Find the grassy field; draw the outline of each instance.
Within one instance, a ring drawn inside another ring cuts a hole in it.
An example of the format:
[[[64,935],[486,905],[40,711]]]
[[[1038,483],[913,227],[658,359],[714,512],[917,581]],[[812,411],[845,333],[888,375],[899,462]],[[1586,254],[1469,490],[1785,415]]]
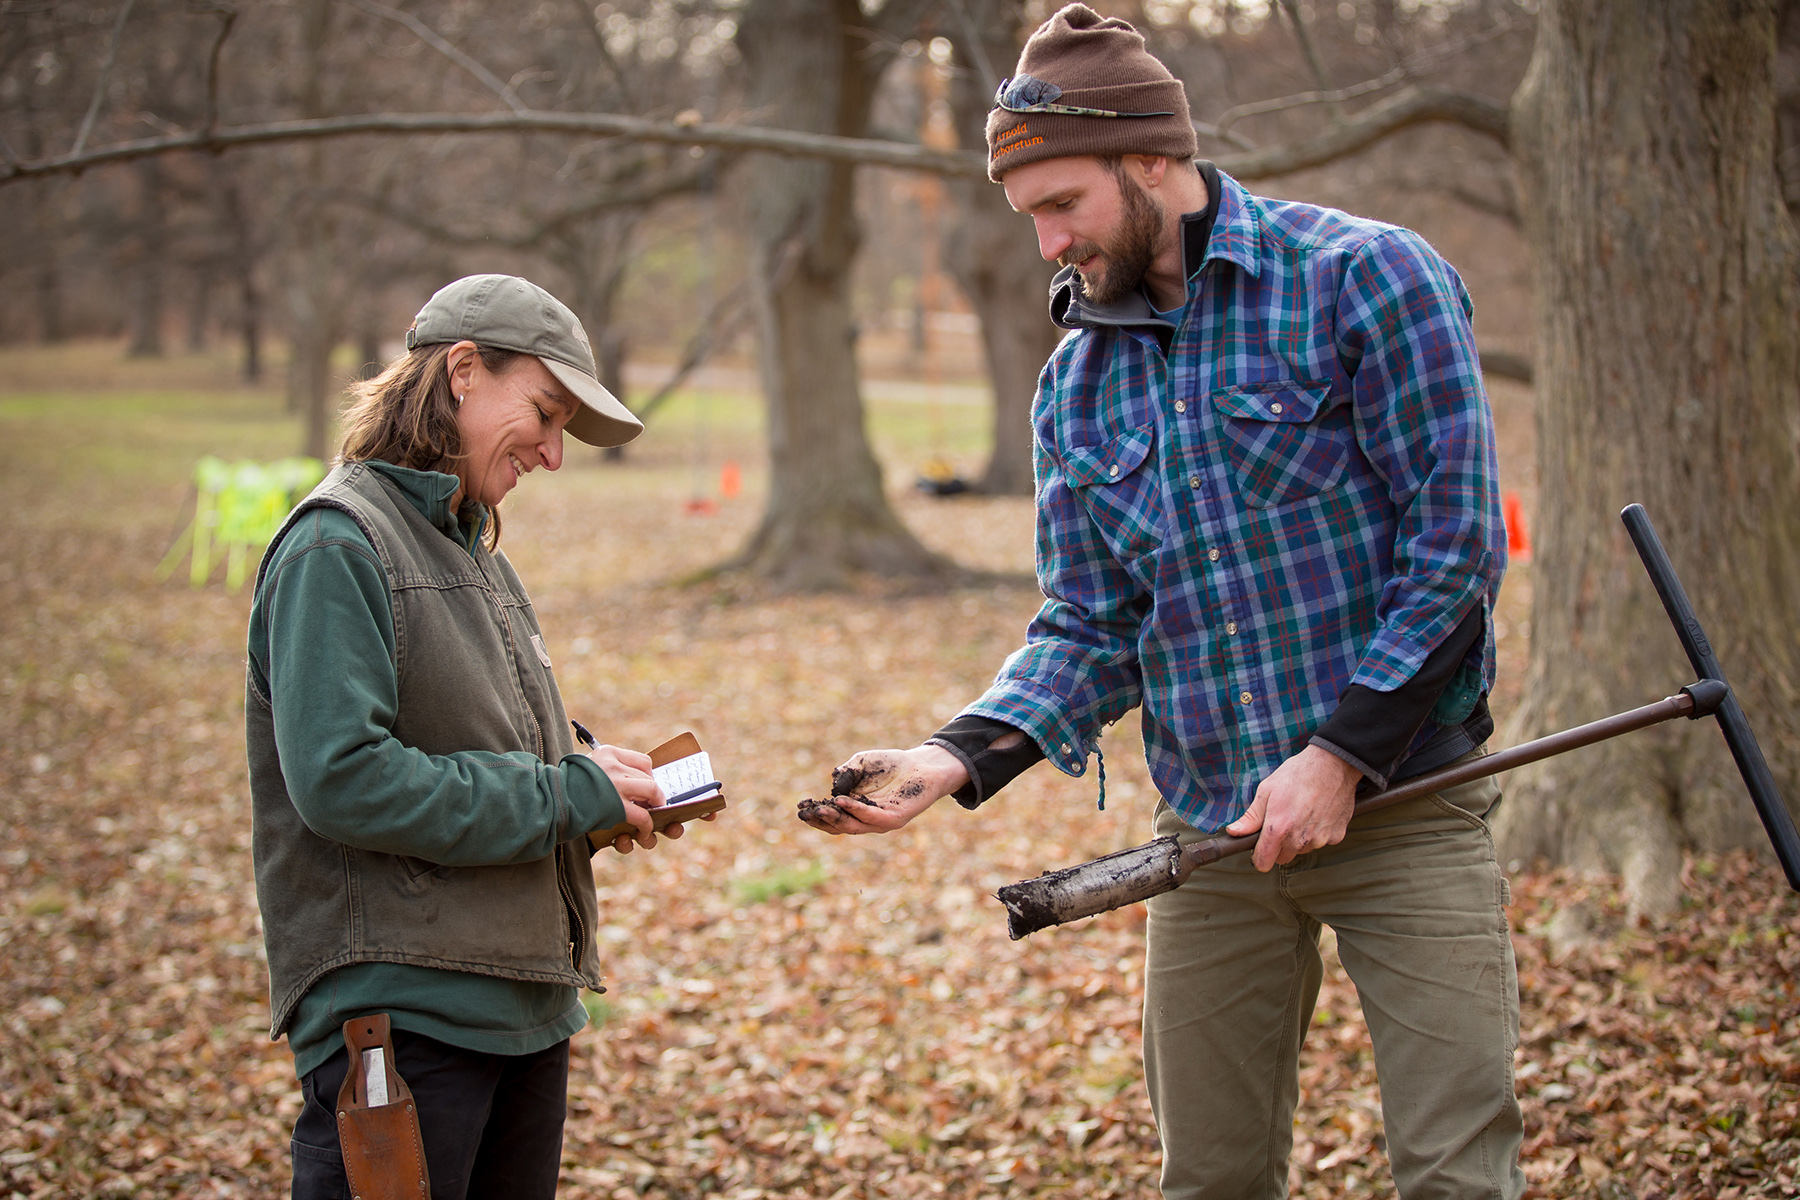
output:
[[[742,392],[709,389],[675,401],[619,464],[583,450],[557,475],[534,475],[508,504],[505,547],[534,593],[569,711],[616,744],[645,746],[691,728],[711,750],[734,802],[720,821],[649,854],[597,858],[607,994],[588,998],[596,1023],[576,1038],[562,1194],[573,1197],[1141,1197],[1155,1194],[1156,1141],[1138,1067],[1143,912],[1133,909],[1010,943],[995,887],[1145,839],[1151,794],[1129,719],[1107,736],[1108,809],[1095,811],[1093,783],[1037,769],[975,815],[946,806],[893,838],[832,840],[797,824],[794,803],[825,790],[831,767],[856,748],[913,743],[981,689],[1037,604],[1022,585],[927,595],[772,596],[733,578],[687,588],[670,583],[730,555],[754,525],[762,493],[757,404]],[[287,1133],[299,1102],[285,1045],[270,1043],[242,750],[242,658],[248,594],[152,578],[193,503],[187,480],[200,454],[267,459],[293,452],[299,428],[272,393],[235,387],[219,360],[124,363],[115,344],[0,351],[0,496],[11,516],[0,556],[0,1196],[271,1196],[286,1186]],[[1512,882],[1526,1026],[1517,1069],[1529,1123],[1527,1168],[1539,1196],[1789,1195],[1799,1149],[1800,909],[1771,870],[1734,858],[1689,863],[1690,905],[1666,927],[1623,928],[1611,881],[1521,871]],[[907,486],[923,457],[944,451],[966,472],[980,466],[981,407],[896,386],[872,403],[871,422],[897,508],[924,540],[972,567],[1023,572],[1031,563],[1030,501],[1000,498],[927,499]],[[1353,990],[1333,964],[1305,1057],[1292,1190],[1307,1197],[1389,1195],[1374,1074]],[[1571,948],[1549,940],[1554,915],[1579,902],[1600,913],[1600,940]],[[1524,644],[1525,589],[1507,585],[1505,656],[1516,667]],[[720,501],[717,471],[728,457],[744,468],[743,495]],[[1507,410],[1502,445],[1529,421]]]

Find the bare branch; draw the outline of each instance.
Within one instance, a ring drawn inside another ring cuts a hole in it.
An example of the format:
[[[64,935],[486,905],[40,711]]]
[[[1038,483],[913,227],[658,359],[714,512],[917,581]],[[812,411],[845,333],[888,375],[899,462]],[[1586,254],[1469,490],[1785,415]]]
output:
[[[966,42],[965,49],[971,58],[982,80],[984,95],[994,95],[998,93],[1001,81],[987,53],[983,39],[963,0],[945,0],[960,25]]]
[[[605,193],[588,202],[547,217],[534,235],[534,242],[564,233],[569,227],[579,222],[606,212],[641,208],[672,197],[701,191],[712,173],[717,169],[716,162],[702,162],[687,170],[677,171],[628,188],[605,186],[596,190]]]
[[[618,95],[624,95],[628,86],[625,71],[613,54],[595,20],[594,13],[585,0],[569,0],[575,11],[581,15],[583,25],[592,37],[598,58],[605,64],[612,77]]]
[[[1243,136],[1220,126],[1198,121],[1192,121],[1193,126],[1197,134],[1203,137],[1226,142],[1243,151],[1251,151],[1255,149],[1255,144]]]
[[[1215,120],[1215,127],[1207,128],[1196,122],[1196,128],[1214,137],[1225,138],[1231,126],[1242,119],[1317,103],[1335,104],[1385,90],[1443,61],[1517,31],[1520,27],[1502,19],[1489,28],[1418,52],[1377,78],[1327,92],[1315,91],[1230,107]],[[1248,150],[1252,147],[1240,139],[1232,139]]]
[[[148,110],[139,110],[135,115],[136,119],[167,136],[182,136],[186,132],[183,126],[167,120]]]
[[[92,129],[103,101],[117,57],[123,29],[136,0],[125,0],[114,25],[109,44],[107,55],[92,98],[77,137],[70,153],[73,157],[81,154]]]
[[[476,60],[461,51],[412,14],[369,0],[349,0],[352,6],[370,14],[402,25],[411,31],[429,46],[462,68],[494,92],[517,114],[530,111],[520,100],[510,85],[501,81]]]
[[[1218,117],[1213,130],[1213,136],[1224,138],[1231,125],[1242,119],[1314,104],[1329,104],[1335,107],[1345,101],[1384,90],[1404,80],[1410,73],[1410,67],[1402,66],[1393,69],[1379,77],[1329,92],[1315,91],[1233,106]]]
[[[182,151],[217,152],[236,147],[333,138],[354,135],[398,135],[537,132],[621,138],[674,145],[697,145],[919,170],[948,176],[985,177],[986,155],[968,151],[939,151],[916,145],[758,127],[701,122],[684,124],[614,114],[527,111],[523,113],[427,114],[387,113],[286,121],[120,143],[90,152],[18,164],[0,170],[0,185],[28,179],[82,172],[88,168]]]
[[[740,283],[714,304],[688,342],[674,371],[655,393],[632,409],[644,423],[667,401],[692,372],[705,362],[716,349],[729,346],[749,320],[751,313],[747,284]]]
[[[890,40],[895,46],[916,32],[920,23],[936,4],[938,0],[886,0],[878,11],[864,18],[874,32]]]
[[[527,230],[508,234],[496,233],[491,227],[469,232],[429,221],[407,204],[394,205],[381,198],[358,193],[333,193],[334,200],[355,205],[441,243],[456,245],[496,245],[518,250],[540,250],[545,242],[563,235],[578,222],[610,212],[642,208],[668,198],[698,190],[707,168],[703,165],[646,182],[629,189],[603,185],[596,188],[596,199],[543,217]]]
[[[1516,228],[1522,228],[1522,216],[1511,188],[1503,187],[1486,192],[1460,185],[1445,185],[1435,185],[1436,189],[1474,210],[1503,221]]]
[[[218,106],[218,68],[223,46],[234,24],[237,14],[236,8],[228,4],[218,4],[214,10],[221,19],[221,25],[210,51],[207,81],[207,100],[202,129],[209,134],[216,125]]]
[[[953,177],[982,178],[986,172],[986,156],[978,152],[935,150],[912,144],[732,124],[663,122],[616,114],[527,111],[522,113],[426,114],[387,113],[277,122],[126,142],[85,153],[0,167],[0,185],[28,179],[78,173],[90,167],[131,161],[177,151],[221,151],[235,147],[361,135],[542,132],[760,152],[923,171]],[[1507,107],[1485,97],[1436,89],[1411,88],[1299,142],[1221,157],[1218,166],[1246,181],[1289,173],[1346,157],[1403,128],[1434,121],[1458,124],[1508,145]]]
[[[1218,166],[1240,180],[1258,180],[1293,172],[1345,158],[1404,128],[1427,122],[1442,122],[1460,125],[1509,146],[1506,105],[1474,94],[1411,87],[1343,121],[1332,124],[1311,137],[1299,141],[1217,159]]]
[[[1280,6],[1289,19],[1302,52],[1307,62],[1317,88],[1322,93],[1329,95],[1334,91],[1327,71],[1312,40],[1300,10],[1298,0],[1280,0]],[[1334,119],[1342,119],[1342,108],[1335,100],[1326,100],[1328,108]]]
[[[1508,172],[1475,185],[1465,181],[1466,171],[1446,171],[1403,172],[1391,177],[1387,182],[1388,188],[1401,193],[1432,193],[1446,197],[1479,213],[1504,222],[1516,229],[1523,227],[1515,183]]]

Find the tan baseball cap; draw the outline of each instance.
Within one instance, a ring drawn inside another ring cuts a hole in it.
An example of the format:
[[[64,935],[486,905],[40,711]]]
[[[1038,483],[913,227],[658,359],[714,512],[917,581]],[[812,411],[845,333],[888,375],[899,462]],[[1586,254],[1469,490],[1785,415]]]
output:
[[[485,273],[461,278],[438,290],[419,311],[405,337],[408,350],[427,345],[469,340],[484,348],[502,349],[534,355],[583,405],[565,427],[568,433],[584,443],[605,448],[625,444],[642,432],[642,422],[598,381],[591,344],[576,314],[545,290],[521,277]]]

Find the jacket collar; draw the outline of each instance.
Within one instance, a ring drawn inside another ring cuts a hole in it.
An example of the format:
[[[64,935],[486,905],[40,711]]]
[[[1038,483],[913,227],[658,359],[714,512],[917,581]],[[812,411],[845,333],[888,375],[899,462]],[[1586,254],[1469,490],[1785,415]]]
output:
[[[1193,281],[1207,262],[1223,257],[1255,275],[1258,271],[1257,248],[1261,239],[1257,219],[1244,188],[1207,160],[1196,163],[1207,188],[1209,202],[1205,210],[1184,214],[1181,219],[1183,266],[1192,293]],[[1176,326],[1157,315],[1140,288],[1110,306],[1094,305],[1081,291],[1074,266],[1059,269],[1050,286],[1050,317],[1062,329],[1104,328],[1138,328],[1153,332],[1166,344]]]
[[[469,550],[478,542],[488,518],[486,507],[473,505],[474,519],[466,524],[449,503],[461,484],[457,476],[440,472],[415,470],[378,460],[368,460],[366,465],[383,477],[414,509],[437,529]]]

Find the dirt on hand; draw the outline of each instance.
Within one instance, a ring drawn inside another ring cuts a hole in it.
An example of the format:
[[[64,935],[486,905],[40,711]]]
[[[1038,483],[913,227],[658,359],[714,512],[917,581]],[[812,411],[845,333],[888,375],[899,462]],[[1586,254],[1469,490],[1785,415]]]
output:
[[[859,788],[878,779],[885,773],[885,767],[868,767],[847,763],[832,770],[831,792],[834,797],[860,797]]]
[[[888,774],[888,767],[882,762],[871,767],[843,765],[833,769],[831,784],[832,793],[828,799],[807,798],[798,804],[797,815],[802,822],[825,828],[836,825],[839,818],[854,815],[849,805],[853,804],[878,809],[885,806],[856,790]],[[918,794],[916,786],[911,794]]]

